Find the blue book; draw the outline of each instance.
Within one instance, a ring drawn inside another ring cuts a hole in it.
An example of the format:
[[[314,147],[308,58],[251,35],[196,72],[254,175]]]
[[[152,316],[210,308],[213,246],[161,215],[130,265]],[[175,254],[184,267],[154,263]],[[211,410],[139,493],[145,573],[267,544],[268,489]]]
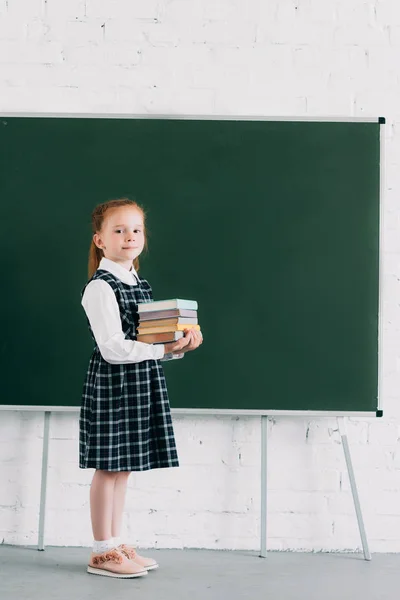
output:
[[[178,299],[169,299],[167,300],[156,301],[145,303],[138,303],[138,312],[141,313],[152,311],[158,311],[176,309],[198,310],[198,305],[197,301],[192,300]]]

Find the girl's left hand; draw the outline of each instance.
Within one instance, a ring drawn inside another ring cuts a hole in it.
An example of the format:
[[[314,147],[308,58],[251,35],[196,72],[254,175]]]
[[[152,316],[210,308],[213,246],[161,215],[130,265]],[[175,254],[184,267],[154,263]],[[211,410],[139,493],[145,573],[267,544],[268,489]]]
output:
[[[203,338],[201,333],[202,332],[194,329],[188,329],[190,330],[185,330],[185,337],[188,337],[190,340],[188,344],[183,348],[179,351],[180,353],[194,350],[199,347],[202,343],[203,342]]]

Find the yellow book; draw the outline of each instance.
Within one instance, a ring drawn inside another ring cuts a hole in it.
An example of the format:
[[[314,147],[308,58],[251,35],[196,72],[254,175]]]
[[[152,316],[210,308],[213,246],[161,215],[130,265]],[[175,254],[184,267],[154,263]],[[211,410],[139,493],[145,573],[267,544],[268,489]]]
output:
[[[174,331],[182,331],[185,329],[193,329],[200,330],[200,325],[180,324],[173,325],[160,327],[154,327],[138,328],[138,334],[149,334],[164,333]]]

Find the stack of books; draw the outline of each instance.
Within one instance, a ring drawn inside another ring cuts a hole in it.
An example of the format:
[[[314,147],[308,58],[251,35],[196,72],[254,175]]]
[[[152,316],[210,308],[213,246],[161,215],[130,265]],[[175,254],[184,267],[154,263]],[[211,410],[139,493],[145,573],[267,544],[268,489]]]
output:
[[[143,342],[151,344],[163,344],[175,341],[184,336],[184,329],[189,329],[193,328],[199,330],[197,310],[199,305],[196,301],[179,299],[169,299],[171,300],[156,301],[138,304],[139,322],[137,340]]]

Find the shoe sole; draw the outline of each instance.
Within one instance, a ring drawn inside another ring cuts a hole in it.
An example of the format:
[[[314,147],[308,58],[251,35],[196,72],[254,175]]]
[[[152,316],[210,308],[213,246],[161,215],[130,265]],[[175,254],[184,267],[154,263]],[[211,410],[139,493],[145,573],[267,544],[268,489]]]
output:
[[[87,572],[91,574],[106,576],[116,578],[133,578],[143,576],[148,574],[146,570],[136,573],[132,574],[132,573],[123,574],[119,573],[115,573],[111,571],[95,568],[88,566],[87,568]]]
[[[146,567],[146,569],[147,571],[157,569],[159,568],[159,565],[157,564],[154,565]]]

